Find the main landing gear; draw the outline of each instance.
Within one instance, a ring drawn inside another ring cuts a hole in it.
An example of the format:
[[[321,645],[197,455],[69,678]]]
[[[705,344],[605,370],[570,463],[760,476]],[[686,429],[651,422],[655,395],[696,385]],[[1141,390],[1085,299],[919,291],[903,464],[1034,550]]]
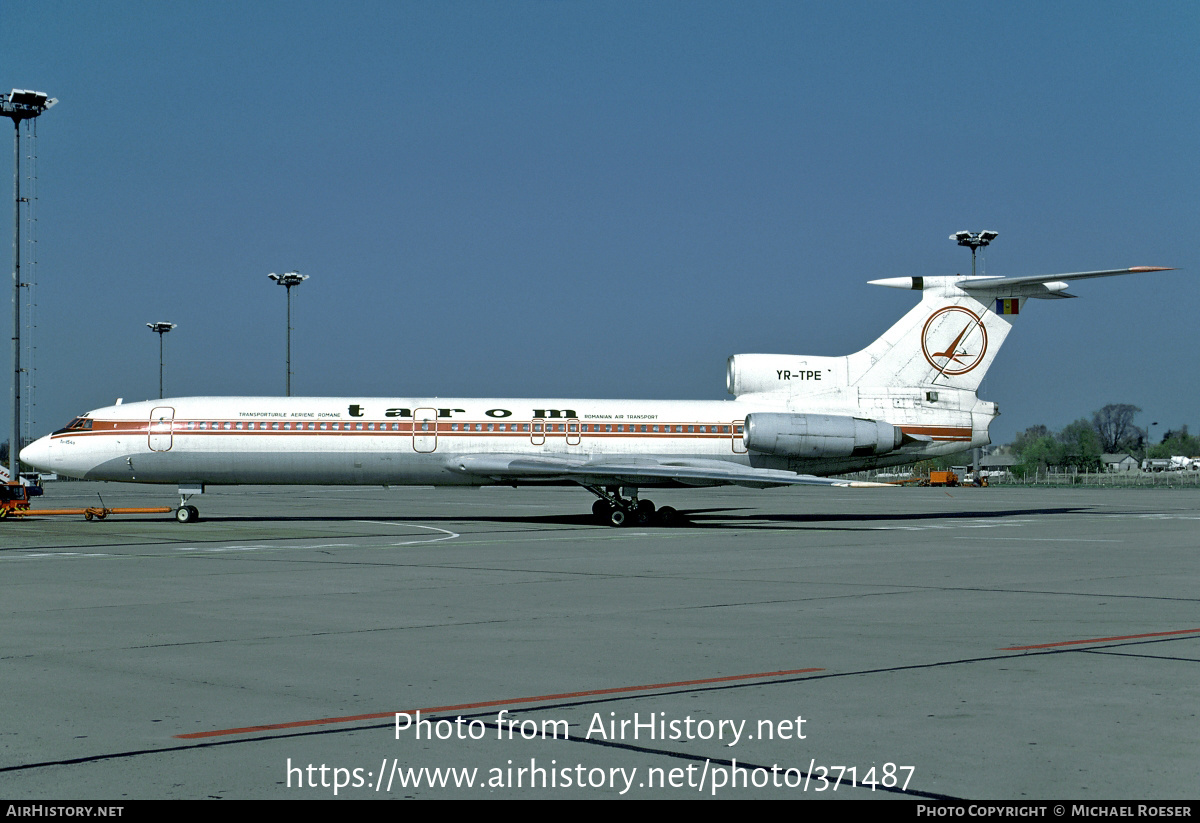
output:
[[[673,526],[681,524],[683,519],[677,510],[667,505],[657,510],[653,502],[639,499],[637,488],[612,486],[605,488],[593,485],[584,486],[599,498],[592,506],[593,515],[599,520],[615,527],[626,526]]]

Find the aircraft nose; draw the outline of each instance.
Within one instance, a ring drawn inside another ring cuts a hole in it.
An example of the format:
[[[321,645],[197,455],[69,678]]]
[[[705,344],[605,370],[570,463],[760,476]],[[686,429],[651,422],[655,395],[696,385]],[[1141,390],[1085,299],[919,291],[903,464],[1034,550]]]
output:
[[[51,448],[50,437],[46,436],[28,445],[20,451],[20,459],[21,463],[43,471],[51,471],[50,462],[50,452]]]

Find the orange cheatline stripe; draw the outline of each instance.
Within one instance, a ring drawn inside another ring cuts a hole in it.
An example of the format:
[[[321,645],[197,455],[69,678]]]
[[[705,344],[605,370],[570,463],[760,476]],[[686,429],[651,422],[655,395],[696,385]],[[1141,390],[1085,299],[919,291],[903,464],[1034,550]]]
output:
[[[404,712],[410,714],[416,711],[432,713],[536,702],[559,699],[626,693],[677,687],[710,684],[733,681],[819,672],[821,667],[760,673],[744,674],[712,678],[572,692],[424,708]],[[398,712],[384,712],[349,716],[280,723],[175,735],[179,739],[193,739],[224,736],[256,732],[382,719],[394,717]]]
[[[1026,650],[1058,647],[1076,645],[1157,637],[1200,633],[1200,628],[1192,629],[1120,636],[1097,638],[1083,640],[1065,641],[1052,643],[1022,646],[1006,647],[998,650],[1005,651]]]

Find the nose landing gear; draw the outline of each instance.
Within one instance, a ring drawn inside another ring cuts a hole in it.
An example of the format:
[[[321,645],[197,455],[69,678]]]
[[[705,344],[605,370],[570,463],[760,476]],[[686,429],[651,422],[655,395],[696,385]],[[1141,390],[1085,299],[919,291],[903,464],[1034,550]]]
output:
[[[204,485],[180,485],[178,491],[180,498],[180,504],[175,513],[177,522],[183,524],[196,522],[199,518],[199,513],[198,508],[193,505],[188,505],[188,501],[192,495],[204,493]]]

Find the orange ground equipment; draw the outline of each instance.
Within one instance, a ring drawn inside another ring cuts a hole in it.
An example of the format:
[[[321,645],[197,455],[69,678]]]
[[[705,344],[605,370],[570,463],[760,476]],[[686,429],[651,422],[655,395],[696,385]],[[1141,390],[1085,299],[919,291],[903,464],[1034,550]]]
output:
[[[20,483],[0,483],[0,518],[11,516],[15,514],[23,514],[30,506],[30,498],[42,494],[42,488],[35,486],[30,486]]]
[[[31,486],[15,483],[0,484],[0,518],[13,517],[67,515],[83,515],[86,520],[103,520],[111,514],[149,514],[168,513],[174,510],[170,507],[132,507],[110,508],[104,506],[101,499],[101,506],[89,507],[39,510],[30,509],[30,498],[42,494],[42,489],[37,486]]]

